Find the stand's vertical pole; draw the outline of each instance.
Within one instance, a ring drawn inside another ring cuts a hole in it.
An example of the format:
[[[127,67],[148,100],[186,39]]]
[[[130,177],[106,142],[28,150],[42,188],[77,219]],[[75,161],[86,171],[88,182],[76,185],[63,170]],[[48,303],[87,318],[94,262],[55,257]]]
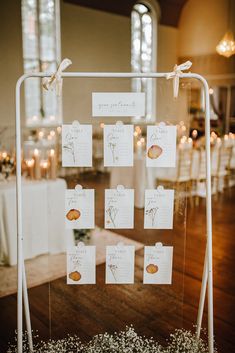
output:
[[[202,81],[204,86],[205,98],[205,123],[206,145],[206,188],[207,192],[206,195],[206,218],[207,240],[207,251],[208,281],[208,336],[209,352],[212,353],[214,352],[214,341],[213,318],[213,284],[212,255],[213,257],[212,250],[212,213],[211,190],[211,174],[210,141],[210,107],[209,88],[206,80],[204,78]]]
[[[26,274],[24,262],[24,259],[23,261],[23,290],[24,308],[25,316],[27,332],[28,339],[28,343],[30,352],[33,352],[33,347],[32,330],[31,324],[30,313],[29,304],[27,287]]]
[[[204,265],[203,272],[201,289],[200,293],[200,297],[198,313],[197,320],[196,335],[198,339],[200,336],[202,324],[203,314],[205,302],[206,292],[208,277],[208,263],[207,258],[208,260],[208,256],[207,247],[206,250],[204,261]]]
[[[21,178],[21,139],[20,116],[20,93],[21,79],[18,79],[16,86],[16,118],[15,122],[16,126],[16,196],[17,218],[17,289],[17,350],[18,353],[23,353],[23,329],[22,306],[23,274],[23,245],[22,222],[22,201]]]

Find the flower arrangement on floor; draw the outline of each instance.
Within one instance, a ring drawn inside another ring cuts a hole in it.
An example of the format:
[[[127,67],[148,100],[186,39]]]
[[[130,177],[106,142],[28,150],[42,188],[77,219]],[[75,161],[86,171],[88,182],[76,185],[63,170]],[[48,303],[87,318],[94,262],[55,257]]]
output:
[[[38,353],[70,353],[74,352],[79,353],[208,353],[209,351],[206,343],[201,338],[199,339],[190,331],[178,329],[172,334],[170,336],[167,347],[163,347],[152,338],[149,339],[137,334],[132,326],[127,326],[125,330],[111,334],[107,333],[95,335],[88,343],[83,344],[77,335],[72,336],[70,335],[63,339],[55,340],[50,340],[47,342],[42,341],[36,344],[33,350]],[[27,342],[27,334],[24,334],[23,345],[24,345],[23,352],[26,353],[30,353],[30,352]],[[7,353],[17,353],[17,346],[13,344],[8,349]]]
[[[74,236],[74,241],[76,246],[79,242],[83,242],[87,244],[89,242],[91,235],[91,230],[89,229],[75,229],[73,230]]]

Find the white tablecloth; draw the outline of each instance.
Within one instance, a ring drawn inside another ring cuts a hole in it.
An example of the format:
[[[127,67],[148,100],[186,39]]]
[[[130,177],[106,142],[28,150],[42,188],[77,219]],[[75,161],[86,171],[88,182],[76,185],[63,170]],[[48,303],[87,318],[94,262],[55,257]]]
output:
[[[64,219],[64,196],[66,187],[66,183],[62,178],[55,181],[28,181],[23,179],[22,188],[23,220],[24,254],[24,258],[28,259],[44,253],[59,253],[65,251],[66,247],[66,237],[71,237],[71,231],[65,230]],[[11,181],[7,183],[1,182],[0,185],[0,250],[1,262],[11,265],[17,264],[17,240],[16,217],[16,196],[15,181]]]

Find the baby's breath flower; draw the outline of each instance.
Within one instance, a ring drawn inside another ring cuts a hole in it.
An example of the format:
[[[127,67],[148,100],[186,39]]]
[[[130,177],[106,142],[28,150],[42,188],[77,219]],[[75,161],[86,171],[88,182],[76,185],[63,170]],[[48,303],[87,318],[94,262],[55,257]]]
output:
[[[106,332],[106,333],[96,335],[87,343],[82,343],[77,335],[68,335],[63,339],[51,339],[47,342],[43,341],[38,341],[39,336],[33,333],[34,341],[38,343],[34,343],[34,352],[41,353],[209,353],[207,344],[200,338],[198,339],[195,334],[190,331],[179,329],[172,333],[166,347],[162,346],[152,338],[148,338],[138,335],[132,326],[127,326],[125,330],[111,334]],[[31,353],[28,345],[27,336],[27,332],[25,332],[23,338],[23,353]],[[9,345],[7,353],[17,353],[17,335],[15,338],[14,344]]]

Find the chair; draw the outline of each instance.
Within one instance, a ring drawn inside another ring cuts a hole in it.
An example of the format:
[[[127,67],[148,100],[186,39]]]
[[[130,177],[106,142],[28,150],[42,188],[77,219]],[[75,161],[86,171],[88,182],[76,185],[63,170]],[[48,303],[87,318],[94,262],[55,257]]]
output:
[[[216,194],[218,197],[218,192],[222,190],[225,187],[229,187],[230,165],[232,154],[232,148],[233,147],[229,146],[228,147],[223,144],[218,148],[218,156],[217,165],[215,169],[212,168],[212,175],[213,185],[215,188]],[[216,150],[213,152],[216,153]]]
[[[191,177],[192,155],[193,150],[191,145],[185,144],[185,147],[179,146],[177,149],[177,162],[176,169],[174,174],[170,173],[165,174],[164,178],[157,178],[158,184],[162,184],[167,187],[173,187],[175,190],[175,210],[177,211],[179,210],[180,202],[181,197],[190,196],[190,201],[192,204],[192,188]],[[181,192],[182,186],[185,186],[186,192]],[[189,194],[188,192],[189,189]]]

